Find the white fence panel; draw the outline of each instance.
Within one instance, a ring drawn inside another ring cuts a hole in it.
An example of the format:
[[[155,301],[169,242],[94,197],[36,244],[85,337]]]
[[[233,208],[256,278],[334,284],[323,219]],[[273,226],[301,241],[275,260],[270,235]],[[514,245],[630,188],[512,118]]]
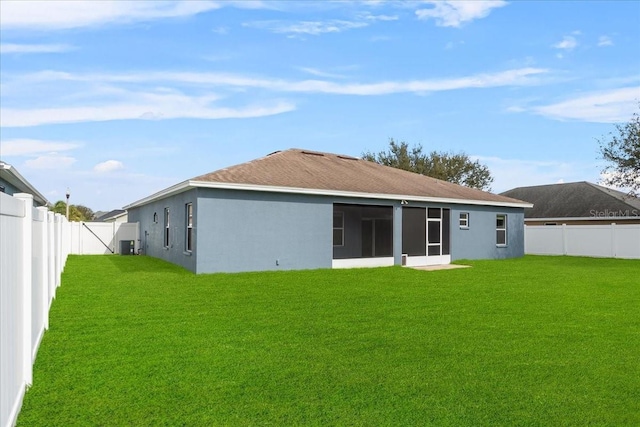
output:
[[[562,255],[600,257],[610,257],[640,259],[640,224],[619,225],[614,223],[604,225],[572,225],[550,226],[525,226],[525,253],[543,255]]]
[[[614,236],[614,256],[620,258],[640,258],[640,225],[619,225],[615,227]]]
[[[72,223],[72,227],[69,233],[70,249],[70,253],[90,255],[120,253],[120,241],[125,240],[130,241],[134,241],[134,253],[136,253],[139,246],[138,223],[115,223],[93,222],[78,222]]]
[[[0,240],[0,391],[0,421],[3,426],[9,426],[16,417],[19,410],[26,385],[23,367],[24,359],[29,356],[24,354],[23,338],[25,329],[24,320],[24,303],[25,297],[22,287],[24,280],[24,262],[22,258],[23,248],[25,244],[22,234],[22,223],[25,217],[25,202],[0,192],[0,231],[2,236]]]
[[[80,254],[80,243],[82,223],[80,222],[70,222],[70,239],[68,251],[72,254]]]
[[[46,236],[47,218],[47,207],[43,208],[33,208],[32,251],[31,261],[32,281],[32,341],[31,346],[32,356],[34,360],[45,329],[49,325],[45,325],[45,321],[48,311],[48,269]]]
[[[565,252],[562,226],[553,226],[537,227],[534,232],[530,231],[535,227],[527,226],[525,234],[525,252],[531,254],[547,255],[562,254]]]
[[[13,197],[0,192],[0,401],[0,427],[11,427],[16,421],[26,388],[32,381],[32,368],[39,345],[48,324],[48,311],[67,258],[70,237],[69,230],[70,225],[63,216],[49,212],[44,208],[33,208],[33,195],[16,193]]]
[[[577,225],[573,226],[565,226],[566,253],[579,256],[604,257],[612,257],[612,250],[611,239],[612,231],[609,225]]]
[[[32,367],[42,338],[49,325],[48,314],[58,286],[61,282],[61,276],[68,254],[101,254],[119,252],[121,240],[134,241],[134,254],[139,244],[139,227],[137,223],[69,223],[62,215],[49,212],[46,207],[33,208],[33,196],[25,194],[8,195],[0,192],[0,427],[10,427],[15,424],[26,388],[32,381]],[[101,240],[111,249],[105,247]]]
[[[81,223],[80,236],[80,254],[110,254],[115,253],[113,242],[114,233],[114,224],[110,223]]]

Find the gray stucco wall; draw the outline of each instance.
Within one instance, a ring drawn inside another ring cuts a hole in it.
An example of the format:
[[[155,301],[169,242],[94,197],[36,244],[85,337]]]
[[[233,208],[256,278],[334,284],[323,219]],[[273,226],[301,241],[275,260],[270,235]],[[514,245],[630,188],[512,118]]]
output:
[[[4,187],[4,193],[12,196],[17,193],[23,193],[25,192],[16,187],[12,184],[1,178],[0,179],[0,186]],[[42,205],[37,201],[35,197],[34,196],[33,203],[33,207],[37,207]]]
[[[198,192],[198,212],[197,273],[330,268],[332,263],[332,236],[333,200],[325,197],[291,194],[211,189],[200,188]]]
[[[129,222],[140,222],[141,240],[146,254],[167,260],[199,273],[327,268],[331,268],[334,252],[332,237],[333,203],[384,206],[393,207],[394,263],[401,264],[402,238],[402,208],[399,201],[392,200],[358,199],[276,193],[197,188],[129,211]],[[411,207],[442,207],[451,209],[451,259],[497,259],[524,256],[524,209],[468,205],[456,205],[409,202]],[[190,254],[185,252],[185,203],[194,203],[194,251]],[[496,245],[496,214],[507,214],[507,246]],[[163,248],[163,215],[165,207],[169,207],[171,214],[171,240],[169,248]],[[459,212],[469,212],[469,229],[459,227]],[[337,249],[336,255],[343,251],[358,257],[359,250],[346,247]],[[345,236],[346,241],[357,241],[357,236]],[[347,214],[345,222],[358,219]],[[360,227],[345,227],[357,233]],[[153,213],[157,213],[158,221],[153,223]]]
[[[12,195],[16,193],[20,193],[22,191],[20,191],[14,186],[5,180],[1,178],[0,179],[0,186],[4,187],[4,193],[9,194],[7,195]]]
[[[469,206],[452,206],[451,217],[451,252],[452,260],[465,259],[498,259],[520,257],[524,255],[524,210],[519,208],[504,208],[467,205]],[[496,214],[507,214],[507,246],[498,246],[496,243]],[[469,229],[463,229],[459,227],[459,212],[469,212]]]
[[[144,254],[162,259],[180,265],[189,270],[196,272],[197,249],[198,219],[197,190],[193,189],[168,198],[156,201],[146,205],[128,210],[128,222],[140,222],[140,246],[144,249]],[[185,207],[187,203],[193,203],[194,239],[194,249],[190,254],[185,250],[186,228],[186,212]],[[170,229],[169,248],[164,248],[164,210],[168,206],[170,213]],[[157,222],[154,222],[154,214],[157,214]]]

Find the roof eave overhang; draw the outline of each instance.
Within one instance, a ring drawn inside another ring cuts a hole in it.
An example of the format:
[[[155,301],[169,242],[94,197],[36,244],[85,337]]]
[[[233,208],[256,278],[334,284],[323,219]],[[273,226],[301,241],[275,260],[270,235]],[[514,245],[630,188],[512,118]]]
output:
[[[25,192],[33,195],[35,201],[39,204],[43,206],[49,206],[50,204],[48,200],[34,187],[12,166],[6,163],[3,163],[1,169],[2,170],[6,171],[7,176],[6,177],[7,181],[9,182],[17,188],[22,192]]]
[[[501,207],[524,208],[530,208],[534,205],[529,203],[490,201],[467,199],[446,198],[396,194],[370,193],[336,190],[316,189],[293,187],[285,187],[262,185],[215,182],[188,180],[124,207],[124,209],[134,208],[187,190],[191,188],[205,188],[244,191],[271,192],[280,193],[299,194],[351,198],[374,199],[437,203],[491,206]]]
[[[145,205],[164,198],[189,190],[193,185],[190,184],[194,181],[184,181],[172,186],[167,188],[144,198],[123,207],[124,210],[129,210],[129,209]]]

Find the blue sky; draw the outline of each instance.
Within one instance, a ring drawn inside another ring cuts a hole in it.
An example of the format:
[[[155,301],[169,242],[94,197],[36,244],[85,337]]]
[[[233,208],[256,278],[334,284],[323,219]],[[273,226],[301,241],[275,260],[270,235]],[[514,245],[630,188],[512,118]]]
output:
[[[72,202],[98,210],[115,209],[186,179],[292,147],[360,156],[364,151],[386,150],[389,138],[423,146],[425,150],[463,151],[489,166],[495,178],[492,191],[499,192],[518,186],[601,179],[597,139],[612,131],[615,123],[629,121],[640,100],[640,2],[634,1],[470,1],[232,2],[161,2],[1,1],[0,6],[0,157],[14,166],[52,202],[63,198],[68,186]]]

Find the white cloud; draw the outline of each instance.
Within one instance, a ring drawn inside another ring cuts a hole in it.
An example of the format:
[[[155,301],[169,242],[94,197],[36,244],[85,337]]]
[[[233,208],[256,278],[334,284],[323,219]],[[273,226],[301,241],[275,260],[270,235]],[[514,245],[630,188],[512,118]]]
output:
[[[230,32],[229,31],[228,27],[220,26],[219,27],[213,28],[211,31],[216,34],[221,35],[226,35]]]
[[[549,184],[563,182],[594,181],[597,175],[595,166],[591,164],[564,162],[553,160],[538,160],[506,159],[498,157],[470,156],[474,160],[478,160],[483,164],[487,165],[494,177],[494,181],[492,187],[494,192],[498,193],[518,187]]]
[[[339,33],[347,30],[369,26],[368,22],[360,21],[332,20],[326,21],[302,21],[293,23],[280,21],[256,21],[244,23],[243,26],[253,28],[267,30],[274,33],[299,35],[304,34],[317,36],[318,35],[328,33]]]
[[[21,93],[32,93],[36,84],[47,83],[47,87],[60,87],[67,82],[74,92],[65,92],[64,102],[53,96],[47,98],[53,101],[44,108],[0,108],[0,127],[23,127],[62,123],[107,121],[111,120],[192,118],[209,119],[262,117],[292,111],[297,107],[292,102],[280,100],[265,101],[234,108],[218,105],[220,97],[212,94],[190,95],[166,87],[188,87],[191,92],[203,86],[208,93],[212,86],[219,86],[234,96],[251,88],[282,93],[320,93],[340,95],[371,96],[404,93],[424,94],[428,92],[536,84],[538,76],[548,71],[536,68],[521,68],[499,72],[452,78],[364,83],[335,82],[324,80],[311,80],[291,81],[276,79],[248,77],[231,74],[176,72],[146,72],[122,74],[74,74],[48,71],[19,77],[5,84],[4,89],[13,93],[18,100]],[[114,85],[128,83],[161,84],[164,88],[134,92]]]
[[[120,161],[116,160],[107,160],[107,161],[96,164],[93,169],[95,172],[102,173],[106,173],[116,171],[124,168],[124,164]]]
[[[174,104],[167,102],[160,104],[153,104],[119,103],[102,105],[98,107],[88,106],[59,107],[39,109],[2,109],[0,115],[0,127],[26,127],[52,124],[108,121],[115,120],[160,120],[180,118],[213,119],[242,118],[248,118],[268,116],[288,112],[295,110],[295,105],[289,102],[281,101],[275,102],[268,105],[250,105],[238,108],[222,107],[218,108],[200,104],[197,100],[188,100],[179,104]]]
[[[29,139],[12,139],[8,140],[0,141],[0,154],[3,156],[21,156],[70,150],[80,147],[81,144],[69,142],[53,141]]]
[[[28,1],[0,1],[0,25],[5,29],[37,29],[48,30],[65,29],[95,26],[111,23],[125,23],[175,17],[189,16],[219,8],[221,4],[210,1],[126,1],[65,1],[43,0],[32,0]]]
[[[341,79],[346,77],[346,76],[339,74],[327,72],[315,68],[307,67],[298,67],[299,70],[312,75],[320,77],[331,78],[336,78]]]
[[[564,36],[562,40],[559,42],[551,46],[555,48],[569,51],[577,47],[578,43],[575,37],[571,36]]]
[[[535,113],[558,120],[577,120],[589,122],[608,123],[624,122],[629,120],[637,107],[637,103],[640,98],[640,86],[613,89],[606,91],[593,92],[556,103],[544,106],[535,107],[532,109]]]
[[[432,18],[435,19],[438,26],[451,27],[460,27],[463,23],[468,22],[488,16],[493,9],[508,5],[506,1],[499,0],[495,1],[467,0],[444,0],[442,1],[430,1],[426,2],[433,7],[426,9],[420,9],[415,12],[418,19],[424,20]]]
[[[222,73],[164,72],[146,72],[122,74],[76,74],[48,71],[19,77],[23,84],[33,84],[37,82],[59,81],[121,83],[152,82],[165,82],[198,85],[251,88],[258,88],[281,92],[324,93],[348,95],[382,95],[395,93],[440,91],[471,88],[529,85],[536,82],[535,78],[549,72],[546,68],[523,67],[492,73],[484,73],[467,76],[436,79],[424,79],[405,81],[390,81],[370,83],[338,83],[321,80],[313,80],[291,81],[279,79],[248,77],[242,75]]]
[[[67,168],[77,161],[74,157],[57,154],[59,153],[52,153],[48,154],[39,156],[34,159],[30,159],[25,162],[26,166],[31,169],[35,169],[58,170]]]
[[[397,15],[374,15],[370,13],[365,13],[359,16],[362,17],[360,18],[367,20],[375,22],[376,21],[395,21],[400,19]]]
[[[75,49],[75,47],[64,44],[16,44],[6,43],[4,44],[0,44],[0,54],[14,54],[37,53],[58,53],[67,52]]]
[[[613,42],[612,38],[608,36],[600,36],[598,40],[598,44],[596,44],[600,47],[609,46],[613,46],[614,43]]]

